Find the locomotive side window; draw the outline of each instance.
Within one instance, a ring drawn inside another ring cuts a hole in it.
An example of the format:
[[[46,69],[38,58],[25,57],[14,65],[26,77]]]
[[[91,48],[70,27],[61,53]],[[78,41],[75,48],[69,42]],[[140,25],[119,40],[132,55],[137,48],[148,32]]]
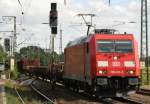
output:
[[[115,41],[115,51],[118,52],[124,52],[131,53],[133,51],[132,42],[133,41],[123,40],[125,41],[121,40],[122,41],[119,40],[117,41]]]
[[[97,40],[97,52],[114,52],[114,48],[115,50],[114,45],[114,41],[112,40]]]

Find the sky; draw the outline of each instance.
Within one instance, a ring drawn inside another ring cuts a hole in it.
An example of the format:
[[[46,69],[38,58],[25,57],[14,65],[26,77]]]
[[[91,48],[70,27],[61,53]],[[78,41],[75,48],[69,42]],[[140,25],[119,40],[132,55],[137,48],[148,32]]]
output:
[[[125,32],[134,34],[138,42],[140,42],[140,6],[141,0],[111,0],[111,4],[109,7],[108,2],[108,0],[66,0],[66,5],[64,4],[64,0],[20,0],[22,7],[22,9],[17,0],[0,0],[0,22],[4,23],[0,23],[0,31],[5,30],[9,31],[14,29],[13,28],[13,21],[9,21],[5,20],[5,22],[2,18],[2,16],[16,16],[17,18],[17,44],[20,44],[17,48],[18,51],[21,47],[24,47],[30,45],[34,45],[39,46],[43,48],[49,48],[50,34],[50,29],[48,24],[41,24],[44,23],[48,23],[49,17],[48,19],[50,8],[50,3],[52,2],[56,2],[58,6],[58,33],[55,39],[55,49],[58,53],[59,51],[59,40],[60,38],[59,36],[60,24],[63,31],[63,48],[66,48],[65,47],[68,42],[73,40],[79,37],[87,35],[86,34],[87,28],[82,18],[78,16],[77,15],[77,14],[82,13],[91,13],[96,15],[93,19],[93,23],[96,27],[97,28],[113,28],[117,30],[121,33]],[[0,37],[5,38],[12,36],[12,33],[0,33]],[[148,7],[150,7],[150,0],[148,0]],[[150,14],[150,8],[148,8],[148,14]],[[132,21],[137,22],[135,23],[128,23]],[[22,10],[24,13],[24,15],[21,14]],[[86,18],[87,21],[89,21],[89,18]],[[149,22],[149,26],[147,27],[150,27],[150,19]],[[150,34],[150,28],[148,32]],[[149,42],[149,48],[150,46],[150,41]],[[22,43],[25,39],[26,41]],[[119,24],[121,25],[116,25]],[[149,37],[150,40],[150,36]]]

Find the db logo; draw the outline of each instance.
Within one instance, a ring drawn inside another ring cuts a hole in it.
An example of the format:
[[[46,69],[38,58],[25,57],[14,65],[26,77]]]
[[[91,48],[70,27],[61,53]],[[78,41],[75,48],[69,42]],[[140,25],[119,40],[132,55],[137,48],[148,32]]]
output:
[[[112,63],[112,66],[120,66],[120,62],[116,61]]]

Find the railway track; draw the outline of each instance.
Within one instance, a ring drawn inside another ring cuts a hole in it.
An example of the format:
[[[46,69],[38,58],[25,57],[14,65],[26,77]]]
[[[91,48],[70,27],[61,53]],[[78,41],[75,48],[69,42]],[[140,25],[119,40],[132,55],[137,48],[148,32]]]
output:
[[[146,89],[141,89],[135,93],[139,94],[146,95],[150,96],[150,90]]]
[[[33,80],[31,84],[30,83],[31,88],[41,96],[46,100],[49,102],[47,103],[54,104],[55,104],[55,101],[54,101],[48,97],[44,94],[41,92],[43,91],[41,91],[34,86],[34,83],[36,80],[37,79]]]

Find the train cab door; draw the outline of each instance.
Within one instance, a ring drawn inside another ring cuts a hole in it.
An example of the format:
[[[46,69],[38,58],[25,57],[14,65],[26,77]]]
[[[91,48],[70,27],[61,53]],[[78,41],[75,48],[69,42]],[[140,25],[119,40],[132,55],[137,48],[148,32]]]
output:
[[[83,45],[85,45],[85,52],[84,50],[85,54],[85,73],[84,71],[85,75],[85,79],[86,81],[90,86],[92,84],[90,76],[90,49],[89,51],[90,47],[89,49],[89,43],[87,42]]]

